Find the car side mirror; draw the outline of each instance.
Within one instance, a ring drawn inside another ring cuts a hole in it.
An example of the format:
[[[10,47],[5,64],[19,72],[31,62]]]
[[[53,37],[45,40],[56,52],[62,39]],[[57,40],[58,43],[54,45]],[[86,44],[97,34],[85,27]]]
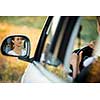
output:
[[[26,59],[29,58],[30,54],[30,42],[29,38],[23,35],[11,35],[13,36],[9,36],[5,38],[1,45],[1,52],[3,55],[15,57],[21,58],[22,60],[26,58]]]

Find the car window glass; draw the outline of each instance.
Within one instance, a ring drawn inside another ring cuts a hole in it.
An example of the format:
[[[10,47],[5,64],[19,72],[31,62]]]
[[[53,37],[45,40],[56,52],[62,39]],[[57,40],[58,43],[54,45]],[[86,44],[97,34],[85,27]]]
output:
[[[78,59],[77,62],[77,66],[79,66],[78,73],[82,73],[80,72],[85,68],[84,64],[83,64],[86,59],[88,59],[88,58],[93,56],[93,54],[95,47],[98,35],[97,30],[97,24],[96,17],[94,16],[84,16],[82,17],[81,18],[81,23],[80,30],[77,37],[76,37],[73,48],[72,52],[73,54],[76,53],[77,55],[81,54],[79,59],[77,58]],[[72,62],[70,66],[69,66],[73,73],[73,71],[74,67],[72,67],[76,65],[72,65]],[[72,61],[72,60],[73,59],[69,60]]]
[[[57,26],[59,22],[60,17],[54,17],[53,21],[51,23],[50,27],[48,31],[50,31],[48,33],[48,37],[47,37],[43,51],[41,56],[40,63],[49,71],[53,73],[59,77],[59,78],[66,79],[66,77],[67,73],[65,73],[63,65],[59,59],[54,55],[50,52],[50,48],[54,34],[56,30]]]

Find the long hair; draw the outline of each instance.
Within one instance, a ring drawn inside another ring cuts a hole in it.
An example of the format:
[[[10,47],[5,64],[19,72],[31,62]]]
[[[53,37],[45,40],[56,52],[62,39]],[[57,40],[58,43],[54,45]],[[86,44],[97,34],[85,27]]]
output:
[[[15,49],[14,48],[14,43],[12,42],[14,39],[14,37],[12,37],[11,40],[11,50]]]

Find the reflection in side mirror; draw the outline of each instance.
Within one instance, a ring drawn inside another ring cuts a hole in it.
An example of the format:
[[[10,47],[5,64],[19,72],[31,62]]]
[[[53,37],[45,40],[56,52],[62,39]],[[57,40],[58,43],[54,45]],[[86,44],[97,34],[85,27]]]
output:
[[[1,46],[1,50],[2,54],[10,56],[21,57],[19,56],[25,57],[29,56],[30,52],[29,48],[30,50],[30,44],[29,40],[26,36],[20,35],[13,35],[15,36],[10,36],[6,38],[3,42]]]

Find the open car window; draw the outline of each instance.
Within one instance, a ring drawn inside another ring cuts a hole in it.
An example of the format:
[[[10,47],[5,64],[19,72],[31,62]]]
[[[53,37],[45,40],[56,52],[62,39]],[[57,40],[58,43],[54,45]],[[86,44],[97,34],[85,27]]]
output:
[[[55,47],[51,48],[55,33],[59,23],[60,19],[60,17],[54,17],[51,23],[47,32],[48,35],[46,41],[41,55],[40,62],[48,71],[52,72],[58,76],[64,78],[63,71],[61,67],[62,65],[61,66],[61,61],[57,58],[58,57],[51,52],[52,51],[54,51],[50,49],[55,49],[53,48]],[[56,43],[56,38],[55,41]]]
[[[69,49],[65,46],[68,45],[66,41],[67,40],[66,36],[69,36],[67,35],[69,34],[65,35],[65,39],[63,36],[63,40],[61,40],[62,36],[59,36],[59,38],[57,42],[56,38],[57,40],[57,34],[56,37],[53,41],[53,38],[55,34],[54,34],[56,30],[54,29],[56,29],[60,19],[59,16],[55,23],[54,24],[53,20],[49,28],[48,32],[48,36],[45,43],[44,49],[43,49],[40,61],[43,66],[49,70],[47,71],[51,71],[52,72],[61,78],[66,79],[67,76],[70,71],[68,71],[68,69],[67,68],[67,72],[65,67],[70,67],[69,64],[64,63],[65,59],[66,60],[62,55],[64,54],[65,55],[67,51],[65,50]],[[80,23],[80,27],[78,26],[80,28],[76,29],[79,31],[77,31],[77,35],[74,41],[73,48],[70,52],[73,52],[75,50],[80,48],[80,49],[87,45],[90,42],[94,40],[96,40],[97,36],[96,23],[96,17],[90,17],[86,16],[88,17],[81,17],[81,19],[79,23]],[[67,58],[69,59],[71,55],[71,53]],[[71,23],[69,26],[71,27]],[[61,43],[62,41],[62,45],[61,47]],[[64,50],[64,52],[60,52],[62,51]],[[72,23],[74,22],[75,24],[74,20]],[[67,19],[66,22],[67,24]],[[53,47],[52,45],[53,42]],[[74,23],[73,25],[75,25]],[[58,34],[59,35],[59,31]],[[76,19],[77,21],[77,18]],[[70,31],[70,28],[69,29]],[[64,37],[64,34],[63,35]],[[62,47],[64,48],[61,48]]]
[[[58,76],[59,77],[65,80],[66,80],[67,76],[67,73],[64,67],[64,59],[66,51],[68,47],[69,41],[71,36],[72,30],[73,32],[74,26],[75,26],[78,19],[78,17],[70,17],[66,16],[64,17],[54,17],[54,18],[51,23],[51,27],[50,25],[48,32],[48,36],[45,43],[43,51],[41,57],[40,61],[47,70],[52,72]]]

